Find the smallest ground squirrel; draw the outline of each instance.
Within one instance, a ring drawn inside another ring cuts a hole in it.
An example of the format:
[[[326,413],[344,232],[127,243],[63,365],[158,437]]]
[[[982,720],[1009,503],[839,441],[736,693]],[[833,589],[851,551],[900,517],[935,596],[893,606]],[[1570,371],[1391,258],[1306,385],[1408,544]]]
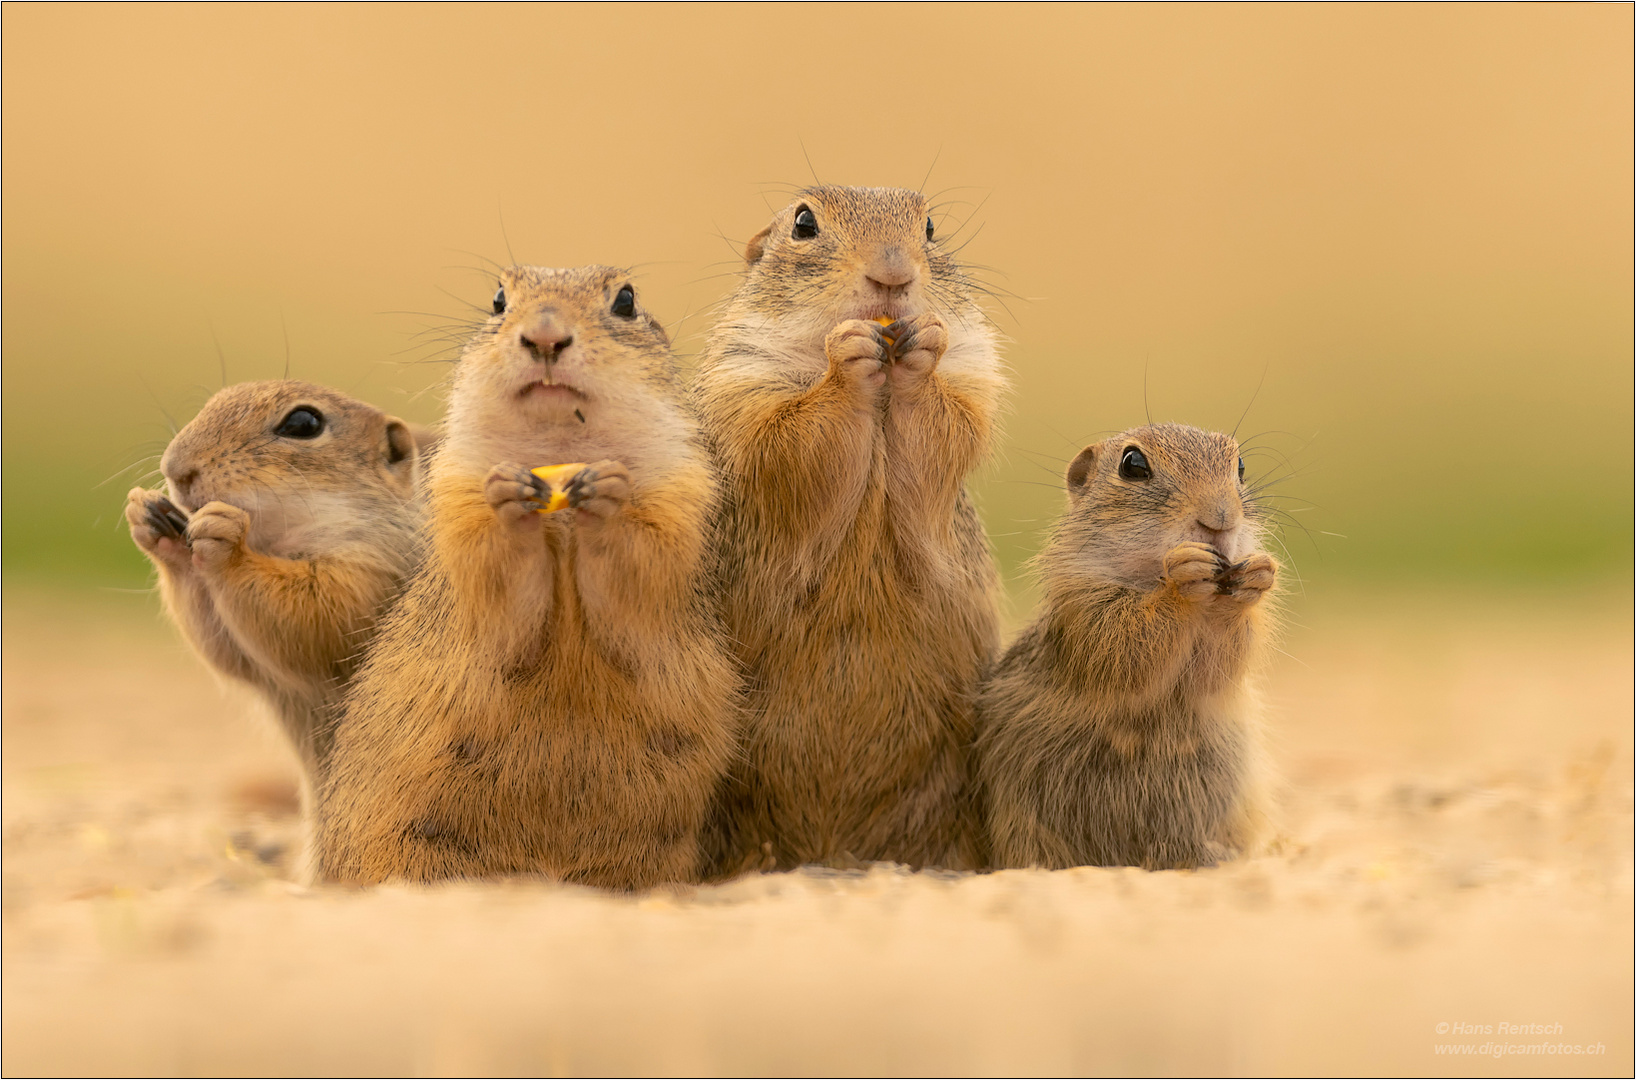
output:
[[[217,671],[251,685],[268,701],[303,765],[302,805],[307,805],[327,755],[335,705],[380,614],[396,593],[417,557],[416,438],[406,423],[330,388],[294,380],[239,383],[217,392],[168,445],[161,462],[169,495],[134,487],[127,496],[126,515],[134,541],[156,566],[163,605],[196,651]]]
[[[1204,866],[1245,851],[1262,823],[1257,701],[1245,678],[1271,629],[1265,596],[1275,583],[1277,563],[1259,548],[1258,509],[1244,484],[1242,459],[1232,437],[1169,423],[1138,428],[1084,449],[1067,469],[1068,509],[1041,561],[1042,611],[1001,660],[980,693],[977,755],[995,867],[1133,865],[1153,869]]]

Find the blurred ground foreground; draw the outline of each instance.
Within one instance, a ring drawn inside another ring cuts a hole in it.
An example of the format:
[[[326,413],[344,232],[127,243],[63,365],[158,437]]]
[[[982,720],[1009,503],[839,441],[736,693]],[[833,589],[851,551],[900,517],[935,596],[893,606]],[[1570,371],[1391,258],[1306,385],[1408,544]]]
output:
[[[1625,587],[1566,605],[1309,602],[1268,682],[1287,784],[1284,852],[1198,874],[1097,870],[959,875],[813,871],[628,898],[532,883],[352,891],[298,888],[284,876],[296,830],[282,756],[236,696],[219,688],[160,622],[152,597],[112,597],[94,605],[13,589],[6,595],[4,676],[4,1071],[9,1075],[818,1073],[1630,1075],[1632,1067],[1631,628]]]

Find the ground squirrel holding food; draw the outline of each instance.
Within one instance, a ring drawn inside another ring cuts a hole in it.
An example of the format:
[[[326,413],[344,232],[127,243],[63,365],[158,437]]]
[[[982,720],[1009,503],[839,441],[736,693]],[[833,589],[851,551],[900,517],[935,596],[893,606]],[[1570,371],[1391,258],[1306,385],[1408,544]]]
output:
[[[698,877],[699,829],[734,745],[737,676],[714,613],[705,576],[707,530],[716,502],[716,477],[685,409],[667,336],[638,302],[626,271],[594,266],[567,271],[515,266],[503,272],[492,314],[463,351],[454,375],[443,441],[428,468],[426,558],[352,683],[319,815],[321,871],[331,879],[356,883],[527,874],[627,890]],[[547,485],[529,467],[582,462]]]
[[[722,467],[726,489],[718,569],[725,621],[748,673],[745,750],[722,794],[713,835],[719,872],[792,867],[810,861],[894,860],[918,866],[971,867],[980,860],[978,829],[968,804],[972,698],[979,673],[997,649],[997,576],[987,541],[963,482],[990,445],[996,403],[1004,387],[992,328],[974,299],[973,286],[935,231],[924,196],[908,190],[819,186],[800,192],[747,247],[745,276],[709,337],[695,387],[703,424]]]
[[[417,558],[419,515],[414,492],[418,467],[417,433],[408,424],[331,388],[296,380],[245,382],[219,390],[173,439],[160,459],[169,494],[134,487],[127,496],[126,516],[134,541],[156,566],[163,605],[195,650],[217,671],[256,688],[269,704],[303,765],[303,805],[308,805],[330,749],[335,706],[368,638]]]
[[[1039,562],[1043,609],[986,679],[979,698],[977,759],[993,860],[996,867],[1130,865],[1158,869],[1206,866],[1243,852],[1265,825],[1258,701],[1248,679],[1273,630],[1269,600],[1278,564],[1260,548],[1261,514],[1243,479],[1243,462],[1233,437],[1163,423],[1138,428],[1085,448],[1067,468],[1068,510]]]

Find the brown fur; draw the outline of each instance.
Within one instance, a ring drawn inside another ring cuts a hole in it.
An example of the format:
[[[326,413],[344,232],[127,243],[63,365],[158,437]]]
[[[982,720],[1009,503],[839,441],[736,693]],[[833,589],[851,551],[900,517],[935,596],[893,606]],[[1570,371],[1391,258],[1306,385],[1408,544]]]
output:
[[[1231,437],[1177,425],[1149,425],[1086,448],[1068,468],[1069,509],[1041,560],[1042,610],[985,681],[979,700],[977,757],[995,866],[1121,865],[1163,868],[1203,866],[1244,851],[1263,822],[1257,701],[1247,678],[1272,629],[1265,596],[1275,583],[1276,563],[1259,548],[1258,506],[1238,476],[1238,446]],[[1119,474],[1126,447],[1138,447],[1153,471],[1150,480],[1126,479]]]
[[[502,274],[508,308],[478,331],[456,368],[444,438],[430,466],[427,561],[382,631],[351,690],[320,815],[322,871],[335,880],[365,882],[537,873],[593,885],[628,889],[697,877],[698,835],[710,797],[732,751],[736,676],[708,606],[702,564],[716,484],[680,398],[665,332],[640,309],[629,319],[610,312],[626,273],[598,266],[568,271],[517,267]],[[526,468],[577,461],[595,463],[573,485],[574,508],[542,516]]]
[[[976,825],[968,810],[972,694],[978,674],[997,648],[997,579],[984,533],[962,482],[988,449],[1002,379],[992,333],[957,262],[927,232],[924,196],[903,190],[818,187],[805,191],[748,245],[746,274],[710,337],[696,385],[704,425],[723,467],[726,492],[719,571],[725,618],[749,677],[745,755],[722,794],[714,839],[718,870],[789,868],[813,860],[897,860],[913,865],[972,866],[980,859]],[[811,209],[820,232],[807,240],[791,235],[799,210]],[[890,343],[875,317],[898,319]]]
[[[330,388],[296,381],[267,381],[232,385],[214,395],[168,446],[160,466],[168,481],[168,495],[135,487],[127,496],[126,515],[135,541],[155,565],[164,607],[194,648],[215,670],[253,687],[267,701],[303,765],[303,803],[320,778],[330,746],[335,707],[382,612],[395,596],[418,554],[418,511],[414,494],[418,456],[409,425]],[[317,409],[325,419],[323,431],[313,439],[282,437],[274,429],[299,405]],[[186,528],[170,527],[162,515],[172,507]]]

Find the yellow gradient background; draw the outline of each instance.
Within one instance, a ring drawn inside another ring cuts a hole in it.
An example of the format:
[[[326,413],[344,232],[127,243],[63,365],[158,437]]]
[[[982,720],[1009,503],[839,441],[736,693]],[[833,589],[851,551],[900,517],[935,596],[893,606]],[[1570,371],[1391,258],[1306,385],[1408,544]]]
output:
[[[1632,1075],[1632,9],[1630,5],[1022,6],[46,6],[0,8],[3,79],[4,912],[0,996],[6,1075]],[[989,286],[1014,380],[999,451],[975,484],[1011,588],[1010,624],[1029,613],[1027,562],[1061,509],[1061,471],[1082,443],[1153,416],[1241,432],[1252,476],[1278,479],[1290,561],[1284,634],[1261,679],[1283,823],[1272,852],[1192,873],[1099,868],[964,875],[817,868],[629,897],[532,880],[355,890],[294,884],[301,839],[292,761],[249,695],[217,678],[167,626],[121,517],[125,491],[221,381],[291,376],[333,383],[419,422],[437,419],[453,341],[494,293],[494,263],[627,263],[690,363],[768,211],[812,180],[923,187]],[[1600,1049],[1570,1056],[1444,1056],[1449,1022],[1554,1025],[1550,1040]]]
[[[639,263],[646,300],[694,354],[749,235],[807,180],[920,187],[939,196],[941,230],[971,239],[964,252],[1007,297],[993,308],[1016,379],[1001,454],[978,483],[985,517],[1013,576],[1058,510],[1061,467],[1081,443],[1153,415],[1253,435],[1252,473],[1291,472],[1277,489],[1313,537],[1291,528],[1284,539],[1307,581],[1399,578],[1494,583],[1591,581],[1625,573],[1631,553],[1632,17],[1630,6],[1022,7],[223,7],[7,5],[4,14],[4,560],[9,575],[139,584],[147,574],[119,521],[124,491],[166,440],[166,412],[183,423],[220,382],[290,375],[335,384],[417,420],[436,417],[448,351],[418,330],[456,323],[493,292],[487,261]]]

